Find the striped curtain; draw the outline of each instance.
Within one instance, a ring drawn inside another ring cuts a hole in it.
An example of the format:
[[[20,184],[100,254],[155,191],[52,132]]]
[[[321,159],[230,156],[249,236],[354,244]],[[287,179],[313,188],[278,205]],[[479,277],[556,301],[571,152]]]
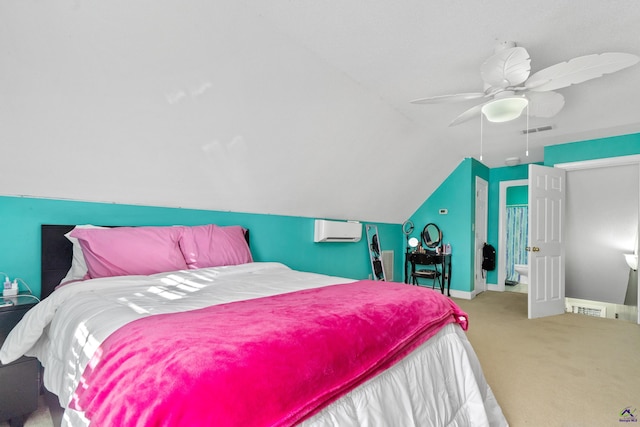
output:
[[[527,264],[527,253],[525,249],[527,245],[528,233],[528,206],[507,206],[506,254],[506,274],[507,280],[518,281],[518,275],[514,269],[514,264]]]

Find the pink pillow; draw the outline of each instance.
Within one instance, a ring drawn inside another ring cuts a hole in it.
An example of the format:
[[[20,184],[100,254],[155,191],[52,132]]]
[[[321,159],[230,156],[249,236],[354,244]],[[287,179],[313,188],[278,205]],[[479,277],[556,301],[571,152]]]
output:
[[[70,235],[73,230],[63,235],[72,243],[72,262],[71,267],[66,276],[61,281],[57,288],[65,284],[76,282],[88,278],[87,274],[88,270],[82,251],[82,249],[77,239],[70,236]],[[73,228],[106,228],[87,224],[85,225],[77,225]]]
[[[103,229],[74,229],[69,235],[78,239],[88,268],[88,274],[90,278],[106,277],[128,275],[147,275],[163,272],[180,270],[187,268],[179,243],[184,231],[184,227],[119,227]]]
[[[252,258],[250,250],[244,234],[244,229],[239,226],[231,226],[221,227],[213,224],[200,226],[185,227],[181,247],[183,255],[189,269],[234,265],[252,262]]]

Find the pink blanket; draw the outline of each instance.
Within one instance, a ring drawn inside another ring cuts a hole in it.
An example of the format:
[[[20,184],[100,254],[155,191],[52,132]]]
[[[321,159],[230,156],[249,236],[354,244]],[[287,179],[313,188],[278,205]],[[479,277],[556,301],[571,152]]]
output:
[[[146,317],[133,322],[113,333],[100,347],[85,372],[71,407],[84,411],[94,426],[288,426],[300,422],[361,383],[389,367],[452,321],[467,329],[467,315],[449,299],[429,289],[389,282],[361,281],[214,306],[194,311]]]

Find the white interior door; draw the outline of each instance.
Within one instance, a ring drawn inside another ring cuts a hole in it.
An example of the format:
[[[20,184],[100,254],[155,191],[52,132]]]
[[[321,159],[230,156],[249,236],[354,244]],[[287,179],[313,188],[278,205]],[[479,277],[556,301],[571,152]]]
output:
[[[482,270],[482,263],[483,257],[482,250],[487,238],[488,193],[488,182],[476,176],[475,227],[475,241],[474,286],[473,295],[479,294],[487,289],[486,278]]]
[[[565,307],[565,277],[563,227],[565,204],[566,173],[564,169],[553,168],[536,165],[529,165],[529,227],[528,256],[529,274],[528,315],[529,319],[554,315],[564,313]]]

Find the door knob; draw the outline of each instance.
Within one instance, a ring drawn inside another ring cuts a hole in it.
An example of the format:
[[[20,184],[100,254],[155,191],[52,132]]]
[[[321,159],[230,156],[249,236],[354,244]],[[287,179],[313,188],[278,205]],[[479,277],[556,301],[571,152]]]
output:
[[[540,249],[539,247],[533,247],[532,250],[533,252],[537,252],[541,250]]]

